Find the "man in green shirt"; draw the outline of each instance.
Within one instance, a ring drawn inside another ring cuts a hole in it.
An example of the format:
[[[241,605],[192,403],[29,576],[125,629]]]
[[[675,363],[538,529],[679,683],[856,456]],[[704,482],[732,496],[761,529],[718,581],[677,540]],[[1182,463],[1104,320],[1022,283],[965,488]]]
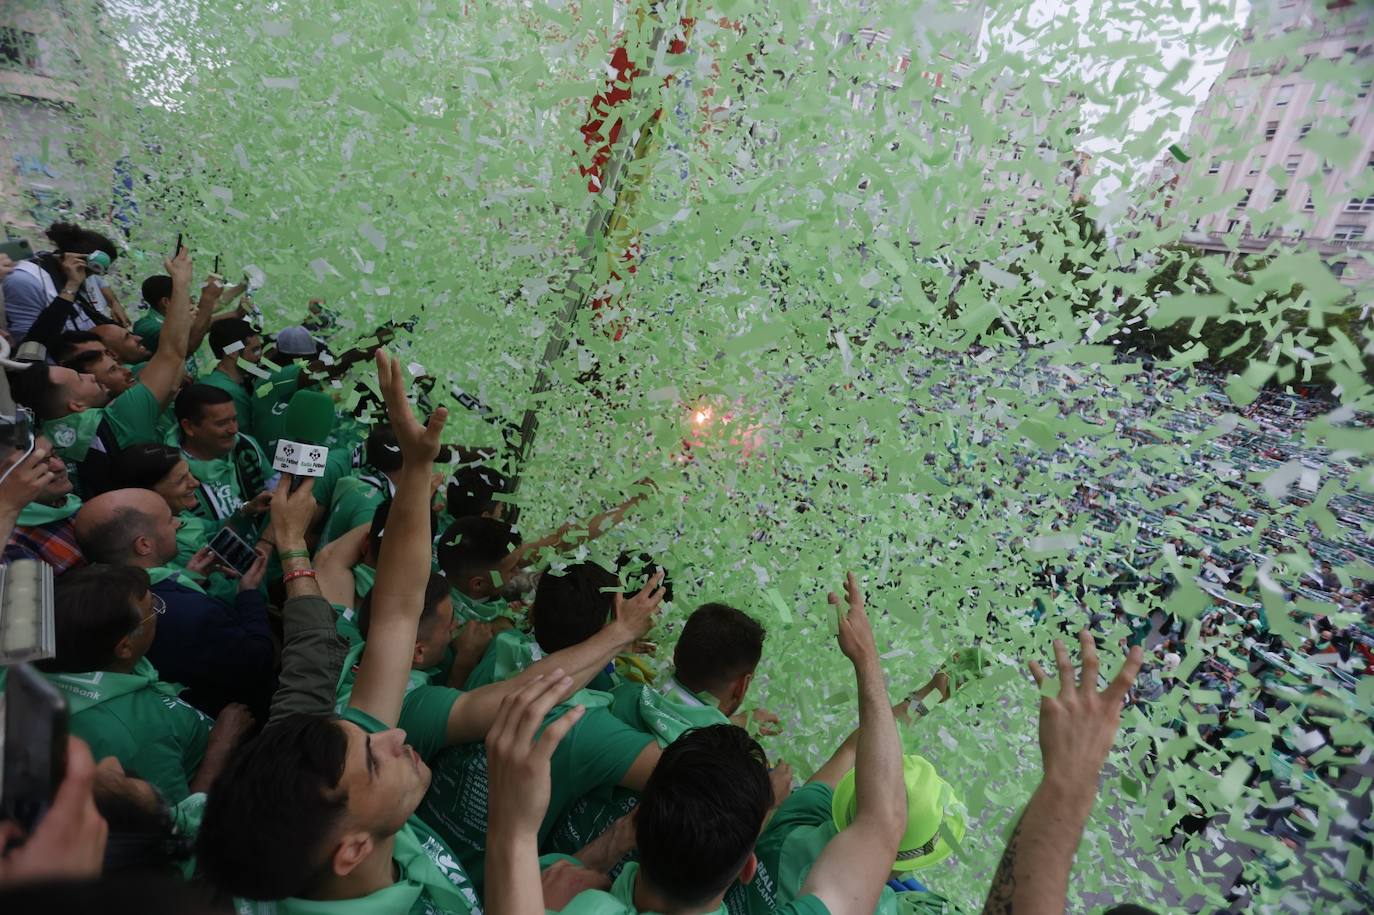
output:
[[[146,570],[124,566],[92,565],[57,578],[54,596],[56,656],[37,665],[68,698],[71,731],[89,743],[96,757],[116,757],[122,766],[156,786],[169,803],[176,804],[195,792],[208,790],[254,722],[244,705],[228,705],[211,724],[211,719],[177,697],[181,687],[161,681],[156,670],[145,656],[152,643],[159,616],[166,608],[152,591]]]
[[[221,389],[195,383],[183,389],[176,399],[175,412],[179,428],[170,435],[167,444],[180,447],[190,469],[200,485],[198,492],[199,508],[195,513],[209,519],[226,520],[237,513],[258,517],[266,512],[270,503],[269,487],[275,475],[269,460],[255,440],[240,432],[236,409],[229,394]]]
[[[209,329],[209,345],[212,353],[218,361],[215,367],[197,382],[223,390],[231,396],[236,410],[236,417],[240,427],[246,431],[253,429],[253,387],[261,370],[257,368],[263,354],[262,337],[252,325],[240,318],[230,318],[215,322]]]
[[[379,506],[394,494],[395,478],[401,467],[400,454],[392,431],[385,425],[378,425],[369,432],[365,445],[364,466],[353,476],[342,478],[334,487],[319,542],[322,546],[332,541],[348,531],[371,522]]]
[[[691,728],[731,723],[729,717],[739,711],[760,660],[766,633],[762,626],[742,611],[721,603],[705,603],[689,616],[675,645],[673,674],[657,687],[626,680],[612,689],[611,713],[629,726],[652,736],[663,749]],[[565,817],[558,821],[543,848],[547,851],[571,854],[593,841],[636,805],[638,799],[635,793],[616,788],[608,802],[598,797],[583,797],[574,803]],[[776,802],[781,802],[790,791],[791,768],[782,763],[769,773]]]
[[[85,499],[113,488],[110,481],[110,456],[128,445],[156,440],[158,419],[181,383],[192,318],[188,293],[192,264],[183,248],[176,258],[166,262],[174,284],[172,301],[157,351],[142,372],[136,384],[112,399],[107,388],[90,374],[82,374],[68,368],[37,363],[15,376],[12,386],[16,400],[34,410],[51,442],[65,459],[79,494]]]
[[[732,725],[715,725],[688,731],[667,748],[642,793],[634,826],[640,861],[626,866],[608,892],[590,889],[577,895],[562,911],[603,915],[669,911],[678,915],[725,914],[724,897],[731,884],[753,880],[757,868],[754,847],[773,799],[764,752],[746,732]],[[789,915],[870,915],[906,824],[901,775],[901,743],[887,698],[878,653],[857,583],[851,574],[847,582],[848,610],[839,620],[838,643],[855,666],[860,700],[860,729],[857,777],[861,788],[853,821],[827,846],[813,866],[798,898],[774,910]],[[542,905],[537,849],[540,823],[550,796],[550,776],[557,740],[577,727],[556,721],[537,742],[531,721],[560,698],[556,689],[537,695],[537,685],[521,694],[507,715],[500,716],[487,737],[493,772],[489,826],[488,907],[505,915],[533,915]]]

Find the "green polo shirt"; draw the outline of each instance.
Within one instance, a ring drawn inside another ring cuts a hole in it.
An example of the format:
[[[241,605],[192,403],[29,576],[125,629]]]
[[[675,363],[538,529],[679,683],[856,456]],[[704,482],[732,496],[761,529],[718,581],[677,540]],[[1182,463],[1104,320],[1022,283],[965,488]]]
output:
[[[366,896],[353,899],[323,901],[292,898],[271,902],[234,899],[237,915],[480,915],[481,907],[476,893],[461,865],[444,843],[417,817],[412,815],[396,834],[392,860],[400,877],[395,883]],[[387,730],[381,722],[355,709],[348,709],[340,717],[373,734]]]
[[[190,796],[189,783],[204,757],[212,720],[177,697],[182,687],[160,681],[153,665],[144,657],[130,674],[101,671],[77,674],[50,674],[45,676],[66,695],[70,712],[69,731],[87,742],[96,760],[114,755],[128,772],[135,773],[158,788],[169,803],[176,804]]]
[[[406,732],[407,742],[427,761],[446,746],[449,715],[453,705],[464,692],[434,681],[443,677],[443,668],[435,668],[428,670],[411,670],[397,726]],[[336,709],[341,713],[347,709],[365,645],[360,636],[360,641],[352,645],[342,667],[336,695]]]
[[[389,496],[391,489],[388,478],[366,467],[359,475],[342,477],[332,488],[332,493],[328,503],[328,515],[318,543],[323,546],[362,524],[370,524],[378,508]]]
[[[551,762],[551,790],[549,807],[541,824],[539,837],[541,844],[576,799],[593,793],[608,799],[612,790],[653,738],[624,724],[605,707],[610,697],[584,689],[568,703],[553,710],[546,722],[554,720],[572,704],[584,704],[588,711],[556,747]],[[457,854],[480,892],[485,862],[488,781],[487,762],[484,744],[476,743],[447,748],[434,759],[431,784],[418,813]]]

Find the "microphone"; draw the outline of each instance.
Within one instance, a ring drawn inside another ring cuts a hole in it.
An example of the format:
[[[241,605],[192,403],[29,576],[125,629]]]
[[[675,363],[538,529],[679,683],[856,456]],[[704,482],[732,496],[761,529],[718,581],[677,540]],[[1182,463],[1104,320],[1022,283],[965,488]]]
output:
[[[322,477],[329,451],[325,443],[334,425],[335,404],[327,394],[314,390],[298,390],[291,398],[284,417],[284,435],[278,442],[273,464],[275,470],[299,476]]]

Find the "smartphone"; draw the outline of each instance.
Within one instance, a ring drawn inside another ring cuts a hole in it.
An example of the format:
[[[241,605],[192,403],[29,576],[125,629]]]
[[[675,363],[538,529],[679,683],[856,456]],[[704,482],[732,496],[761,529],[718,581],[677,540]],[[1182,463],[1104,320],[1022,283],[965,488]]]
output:
[[[212,272],[215,276],[219,276],[220,264],[220,256],[216,254],[214,261]]]
[[[224,527],[215,535],[208,547],[223,563],[236,571],[241,575],[246,573],[256,560],[258,555],[250,544],[229,527]]]
[[[183,235],[179,232],[177,238],[176,247],[174,248],[173,257],[176,257],[178,253],[179,253],[183,246]]]
[[[22,239],[8,239],[0,243],[0,254],[8,255],[11,260],[16,262],[27,259],[33,256],[33,251],[29,241]]]
[[[0,817],[16,821],[26,832],[31,832],[51,805],[54,796],[65,775],[68,710],[64,696],[32,666],[24,663],[9,668],[4,703],[3,780],[0,786]]]

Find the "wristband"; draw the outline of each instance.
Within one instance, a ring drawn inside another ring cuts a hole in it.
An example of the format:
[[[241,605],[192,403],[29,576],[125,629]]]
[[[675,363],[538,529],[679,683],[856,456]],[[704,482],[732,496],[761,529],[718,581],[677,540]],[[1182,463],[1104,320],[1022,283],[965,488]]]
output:
[[[310,555],[309,551],[304,549],[293,549],[278,552],[279,558],[283,561],[299,558],[309,559]]]
[[[283,578],[283,583],[288,583],[296,579],[304,577],[316,578],[316,571],[313,569],[304,569],[294,570],[286,573]]]

